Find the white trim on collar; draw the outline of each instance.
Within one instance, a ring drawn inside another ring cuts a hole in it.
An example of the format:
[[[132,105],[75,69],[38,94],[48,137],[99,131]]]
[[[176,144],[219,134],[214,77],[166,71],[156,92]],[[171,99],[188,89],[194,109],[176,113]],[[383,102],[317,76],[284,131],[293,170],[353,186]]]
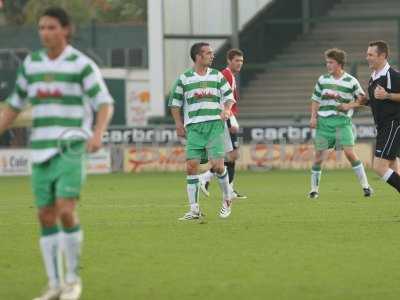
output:
[[[373,81],[374,79],[374,81],[379,78],[379,77],[384,76],[386,75],[390,67],[389,63],[386,63],[386,64],[383,69],[381,69],[377,74],[375,70],[371,75],[372,79]]]
[[[45,50],[44,52],[44,56],[47,61],[51,63],[56,63],[64,59],[70,54],[71,54],[72,50],[73,49],[71,45],[67,44],[63,51],[58,57],[54,59],[50,59],[47,54]]]

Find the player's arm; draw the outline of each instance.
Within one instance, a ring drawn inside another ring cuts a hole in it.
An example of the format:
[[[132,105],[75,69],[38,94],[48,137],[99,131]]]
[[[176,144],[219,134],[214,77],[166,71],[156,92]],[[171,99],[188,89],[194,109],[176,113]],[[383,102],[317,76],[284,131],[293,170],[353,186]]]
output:
[[[16,110],[12,108],[8,105],[7,105],[1,109],[0,112],[0,136],[8,129],[15,120],[19,114],[20,111]]]
[[[224,109],[221,115],[221,117],[223,120],[227,120],[231,115],[231,110],[233,105],[235,101],[233,99],[231,100],[225,101],[223,105]]]
[[[221,71],[221,73],[224,77],[232,91],[232,95],[234,95],[233,92],[233,85],[234,79],[233,74],[225,69]],[[234,103],[235,102],[231,102],[230,98],[228,101],[231,103],[230,107],[224,107],[227,112],[229,110],[231,116],[231,110]],[[234,130],[232,126],[230,129]],[[228,103],[227,104],[228,106]]]
[[[114,101],[109,92],[99,69],[95,63],[89,61],[87,65],[83,69],[81,73],[83,90],[89,100],[92,107],[96,112],[96,121],[92,137],[87,141],[87,148],[88,152],[96,152],[101,148],[103,135],[112,117],[114,109],[113,106]]]
[[[342,111],[347,111],[353,109],[357,109],[368,104],[368,100],[365,93],[357,79],[355,82],[353,88],[353,93],[354,101],[353,101],[349,103],[343,103],[337,108]]]
[[[234,103],[236,102],[234,98],[232,89],[227,81],[224,76],[220,73],[221,76],[220,79],[219,87],[222,97],[223,110],[220,115],[222,120],[227,120],[231,115],[231,109]]]
[[[355,101],[348,103],[343,103],[338,106],[338,109],[341,111],[347,111],[352,109],[356,109],[364,106],[367,105],[368,101],[367,97],[365,95],[361,94],[360,95],[359,94],[355,100]]]
[[[175,123],[177,134],[180,137],[185,137],[185,132],[184,123],[182,120],[181,112],[181,108],[183,105],[183,101],[184,97],[183,92],[183,85],[179,77],[174,84],[172,89],[171,90],[170,96],[168,101],[168,105],[170,108],[172,117],[173,117]]]
[[[318,113],[319,107],[320,105],[318,101],[312,100],[311,107],[310,125],[311,128],[316,128],[317,124]]]
[[[90,153],[98,151],[101,148],[102,144],[102,140],[104,133],[106,130],[110,122],[113,115],[114,109],[113,105],[112,104],[104,103],[106,104],[101,104],[96,114],[96,121],[94,129],[93,136],[88,142],[87,149]]]
[[[232,73],[230,72],[225,69],[221,71],[221,73],[224,77],[228,83],[232,90],[233,90],[233,83],[234,79]]]
[[[310,120],[310,128],[316,128],[317,124],[318,114],[318,112],[322,98],[322,88],[320,83],[319,82],[319,78],[314,88],[313,95],[312,93],[311,100],[311,105],[310,109],[311,113]]]
[[[181,115],[181,111],[180,107],[171,107],[171,113],[175,123],[177,134],[180,137],[185,137],[185,130]]]
[[[26,107],[28,100],[28,95],[27,91],[28,83],[25,71],[25,67],[26,59],[23,64],[18,68],[16,80],[14,90],[11,95],[7,98],[6,103],[7,103],[0,111],[0,136],[7,130],[16,119],[21,111]]]

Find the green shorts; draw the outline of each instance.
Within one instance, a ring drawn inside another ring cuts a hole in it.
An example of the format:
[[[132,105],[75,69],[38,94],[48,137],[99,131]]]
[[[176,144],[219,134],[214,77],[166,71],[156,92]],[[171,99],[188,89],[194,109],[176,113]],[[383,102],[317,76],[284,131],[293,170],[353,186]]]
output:
[[[314,142],[316,150],[320,151],[334,148],[335,146],[338,148],[349,146],[353,146],[355,142],[355,137],[354,137],[351,119],[343,116],[330,116],[328,117],[318,117],[316,133],[315,140]]]
[[[206,163],[209,159],[211,160],[224,158],[225,154],[224,143],[224,122],[221,120],[216,120],[212,121],[208,121],[200,123],[189,124],[186,129],[187,133],[186,156],[186,160],[194,160],[192,159],[200,160],[201,163]]]
[[[42,163],[34,163],[32,167],[32,186],[35,199],[35,203],[37,207],[52,206],[55,202],[57,198],[79,198],[80,194],[81,188],[86,178],[86,159],[82,156],[74,154],[67,155],[71,150],[65,150],[62,154],[58,154],[50,159]],[[74,151],[83,151],[85,146],[84,141],[70,148]]]

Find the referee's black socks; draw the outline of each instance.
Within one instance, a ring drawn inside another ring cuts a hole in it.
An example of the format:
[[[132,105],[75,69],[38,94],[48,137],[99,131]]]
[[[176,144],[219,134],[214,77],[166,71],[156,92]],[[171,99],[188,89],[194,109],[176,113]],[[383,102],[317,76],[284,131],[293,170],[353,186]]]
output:
[[[400,178],[399,174],[392,170],[393,169],[388,169],[385,174],[382,178],[389,184],[395,188],[399,193],[400,191]]]
[[[233,162],[224,162],[224,163],[227,168],[229,179],[229,183],[232,183],[234,179],[235,171],[235,161],[231,161]]]

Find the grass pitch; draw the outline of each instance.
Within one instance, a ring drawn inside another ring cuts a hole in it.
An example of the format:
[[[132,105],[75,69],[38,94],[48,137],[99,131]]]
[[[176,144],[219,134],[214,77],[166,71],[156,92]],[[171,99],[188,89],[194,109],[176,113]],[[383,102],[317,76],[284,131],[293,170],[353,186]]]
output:
[[[371,199],[363,198],[361,189],[352,170],[323,172],[319,200],[311,200],[306,197],[309,187],[309,171],[272,171],[264,173],[242,172],[237,175],[237,188],[248,195],[250,199],[235,201],[231,217],[222,221],[217,216],[220,205],[220,193],[216,180],[212,185],[210,198],[201,197],[201,206],[206,215],[205,222],[184,222],[176,220],[187,211],[185,176],[181,173],[144,173],[136,175],[116,174],[89,177],[78,209],[85,236],[81,271],[84,287],[83,300],[160,299],[339,299],[398,299],[400,292],[400,195],[370,172],[369,179],[376,192]],[[31,299],[38,294],[46,282],[38,245],[38,227],[28,178],[0,178],[0,299],[14,300]]]

